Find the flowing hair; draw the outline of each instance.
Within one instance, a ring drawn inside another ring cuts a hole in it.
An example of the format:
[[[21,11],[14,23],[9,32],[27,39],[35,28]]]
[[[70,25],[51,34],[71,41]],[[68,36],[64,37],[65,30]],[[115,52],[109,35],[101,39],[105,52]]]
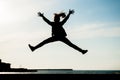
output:
[[[62,12],[58,14],[56,12],[54,15],[54,21],[60,21],[60,17],[65,18],[66,16],[67,15],[63,12]]]

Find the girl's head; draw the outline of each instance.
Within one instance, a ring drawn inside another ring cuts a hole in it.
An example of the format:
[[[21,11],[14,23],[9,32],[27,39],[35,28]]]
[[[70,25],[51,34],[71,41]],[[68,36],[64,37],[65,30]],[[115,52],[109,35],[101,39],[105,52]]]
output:
[[[66,18],[66,14],[62,12],[62,13],[57,14],[56,12],[54,15],[54,21],[56,22],[60,22],[60,17],[64,18],[65,16]]]

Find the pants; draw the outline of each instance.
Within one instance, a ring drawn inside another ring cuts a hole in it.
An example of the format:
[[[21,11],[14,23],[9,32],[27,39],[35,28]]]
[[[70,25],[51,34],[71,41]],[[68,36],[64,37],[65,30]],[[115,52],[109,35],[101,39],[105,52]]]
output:
[[[72,43],[65,37],[59,37],[53,36],[49,38],[40,43],[34,47],[36,49],[48,43],[56,41],[61,41],[68,45],[69,46],[81,52],[83,51],[83,50]]]

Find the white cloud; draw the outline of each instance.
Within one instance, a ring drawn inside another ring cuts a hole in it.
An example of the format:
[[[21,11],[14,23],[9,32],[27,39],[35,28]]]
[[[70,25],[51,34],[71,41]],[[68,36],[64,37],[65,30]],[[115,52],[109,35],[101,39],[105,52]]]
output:
[[[116,24],[112,24],[112,25],[111,27],[111,23],[109,24],[89,24],[81,26],[77,26],[76,28],[70,30],[69,32],[72,33],[69,35],[73,37],[73,39],[86,38],[91,38],[106,37],[120,37],[120,25],[115,26],[117,25]]]
[[[0,0],[0,24],[16,23],[22,21],[24,22],[25,21],[29,20],[35,16],[33,15],[37,15],[37,13],[39,10],[42,11],[46,12],[50,10],[57,2],[58,1],[52,0],[53,1],[49,0],[38,0],[40,1],[36,0]]]

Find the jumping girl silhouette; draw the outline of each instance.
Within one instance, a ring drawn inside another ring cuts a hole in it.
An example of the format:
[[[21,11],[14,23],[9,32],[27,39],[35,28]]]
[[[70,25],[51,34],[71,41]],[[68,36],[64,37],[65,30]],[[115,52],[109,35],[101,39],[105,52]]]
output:
[[[66,17],[66,14],[62,12],[62,13],[57,14],[56,12],[54,15],[54,22],[49,21],[44,15],[43,13],[39,12],[38,13],[39,16],[43,18],[44,21],[48,23],[48,24],[52,26],[52,37],[51,37],[47,39],[35,46],[31,46],[29,43],[29,49],[30,47],[31,51],[33,51],[42,46],[48,43],[56,41],[61,41],[73,48],[77,50],[83,54],[84,54],[89,50],[84,50],[78,47],[69,41],[66,37],[67,35],[63,27],[63,26],[68,19],[70,15],[74,13],[74,10],[69,10],[69,12]],[[60,18],[65,18],[61,21],[60,22]]]

